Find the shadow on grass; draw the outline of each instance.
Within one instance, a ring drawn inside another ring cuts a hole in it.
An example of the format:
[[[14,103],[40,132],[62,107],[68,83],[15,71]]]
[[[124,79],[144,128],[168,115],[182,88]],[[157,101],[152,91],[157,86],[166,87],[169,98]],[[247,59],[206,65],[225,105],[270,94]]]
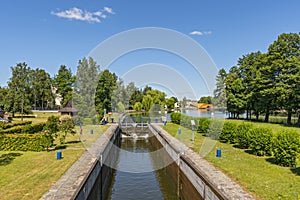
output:
[[[20,153],[7,153],[9,154],[4,154],[0,156],[0,166],[4,166],[9,164],[17,157],[23,155]]]
[[[292,168],[291,171],[293,173],[298,176],[300,176],[300,167],[296,168]]]
[[[64,143],[66,144],[76,144],[81,142],[82,141],[75,140],[74,141],[70,141]]]
[[[277,165],[275,161],[275,158],[271,157],[267,158],[266,157],[266,161],[272,164]]]

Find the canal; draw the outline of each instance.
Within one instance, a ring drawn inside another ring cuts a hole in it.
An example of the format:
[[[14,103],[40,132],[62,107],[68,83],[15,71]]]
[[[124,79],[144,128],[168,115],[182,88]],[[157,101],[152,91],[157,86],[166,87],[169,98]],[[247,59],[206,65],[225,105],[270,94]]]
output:
[[[138,139],[128,138],[123,138],[120,143],[120,147],[118,153],[117,160],[113,168],[111,178],[111,183],[108,188],[106,200],[126,200],[141,199],[146,200],[173,199],[201,199],[200,195],[194,187],[171,159],[154,136],[151,137]]]

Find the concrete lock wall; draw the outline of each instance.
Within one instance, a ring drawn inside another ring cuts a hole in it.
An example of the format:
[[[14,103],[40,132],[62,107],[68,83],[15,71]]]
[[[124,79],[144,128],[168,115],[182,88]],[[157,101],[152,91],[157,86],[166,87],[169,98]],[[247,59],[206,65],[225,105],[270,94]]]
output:
[[[104,199],[109,187],[112,170],[109,166],[114,166],[118,157],[118,148],[112,148],[113,145],[119,146],[121,140],[119,127],[116,125],[112,125],[92,146],[67,172],[41,199],[46,200],[58,199],[62,200],[77,199],[81,200],[90,199]],[[141,127],[143,133],[147,129],[148,129],[148,133],[153,134],[161,144],[166,151],[173,160],[177,161],[176,164],[189,180],[202,197],[206,200],[231,199],[238,199],[249,200],[254,198],[241,189],[242,188],[225,175],[199,156],[185,145],[170,135],[157,124],[149,124],[147,128]],[[122,131],[127,132],[123,128]]]
[[[170,135],[165,131],[157,124],[150,124],[149,129],[156,137],[168,153],[172,159],[177,161],[176,163],[180,169],[194,186],[201,196],[206,200],[241,199],[246,200],[250,200],[255,199],[247,193],[238,185],[229,178],[223,173],[203,159],[197,154],[190,149],[185,145]]]
[[[114,164],[117,158],[117,154],[109,151],[115,151],[116,148],[110,148],[116,143],[120,142],[120,131],[117,125],[111,125],[111,127],[86,151],[72,166],[56,183],[48,192],[44,194],[41,200],[65,200],[76,199],[80,200],[91,199],[104,199],[106,194],[107,188],[109,187],[111,174],[112,174],[112,169],[103,164],[105,163],[109,166],[113,166],[109,164]],[[97,189],[93,189],[96,184],[98,184]],[[101,188],[101,193],[98,189]]]

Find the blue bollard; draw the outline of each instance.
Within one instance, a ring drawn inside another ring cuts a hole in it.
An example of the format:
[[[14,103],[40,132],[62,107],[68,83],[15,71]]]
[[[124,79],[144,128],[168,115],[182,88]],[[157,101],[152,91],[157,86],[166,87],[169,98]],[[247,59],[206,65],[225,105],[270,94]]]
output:
[[[221,149],[217,149],[216,152],[216,157],[221,157]]]
[[[178,134],[181,134],[181,130],[182,129],[178,128]]]
[[[60,151],[56,152],[56,156],[57,160],[60,160],[62,157],[62,153],[63,152]]]
[[[90,134],[93,134],[93,129],[91,129],[90,132]]]
[[[164,121],[164,126],[166,126],[167,122],[168,121]]]
[[[111,118],[111,123],[114,123],[114,118]]]

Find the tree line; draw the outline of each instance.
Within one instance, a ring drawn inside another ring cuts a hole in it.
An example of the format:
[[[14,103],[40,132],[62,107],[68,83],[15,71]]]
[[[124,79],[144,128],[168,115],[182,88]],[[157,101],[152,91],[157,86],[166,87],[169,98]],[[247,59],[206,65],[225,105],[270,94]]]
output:
[[[216,88],[214,92],[214,101],[218,108],[226,108],[233,118],[238,118],[241,114],[246,113],[246,119],[259,119],[260,114],[264,116],[264,121],[268,123],[270,115],[279,112],[286,113],[287,119],[287,124],[290,125],[293,113],[298,116],[298,124],[300,127],[300,37],[299,33],[282,33],[268,48],[266,54],[259,51],[247,54],[238,59],[236,66],[231,67],[228,73],[223,69],[220,69],[216,79]]]
[[[100,70],[100,66],[90,57],[79,60],[76,73],[72,73],[71,69],[64,65],[61,65],[57,73],[52,77],[43,69],[38,68],[34,69],[30,68],[25,62],[17,64],[11,68],[12,73],[6,87],[0,87],[0,109],[12,113],[14,118],[14,113],[21,113],[21,115],[29,113],[34,109],[58,109],[64,106],[68,101],[72,101],[73,105],[78,109],[78,114],[77,118],[95,118],[98,122],[103,117],[105,109],[107,112],[114,111],[123,112],[124,110],[133,109],[139,111],[150,111],[154,105],[158,105],[156,109],[161,110],[165,108],[174,109],[174,103],[178,101],[176,97],[167,98],[165,93],[147,86],[142,89],[137,88],[133,82],[125,85],[122,79],[118,78],[118,76],[108,70]],[[58,99],[61,105],[59,106],[55,103]]]

